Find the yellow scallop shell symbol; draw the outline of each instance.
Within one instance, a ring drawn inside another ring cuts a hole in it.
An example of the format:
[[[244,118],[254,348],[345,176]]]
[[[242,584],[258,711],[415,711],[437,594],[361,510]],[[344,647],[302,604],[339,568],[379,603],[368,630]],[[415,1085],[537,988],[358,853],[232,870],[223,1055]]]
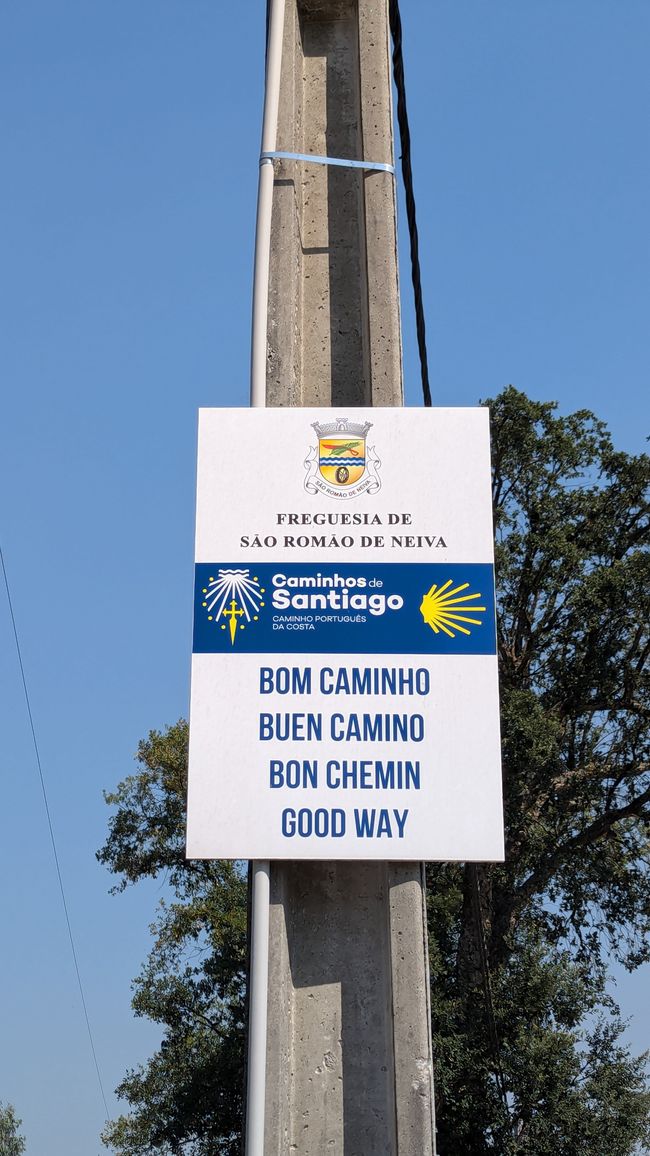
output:
[[[451,579],[439,587],[436,583],[432,585],[428,592],[424,594],[419,608],[424,621],[436,633],[444,632],[448,637],[454,638],[457,631],[468,636],[471,632],[469,626],[482,626],[482,619],[468,616],[486,611],[486,607],[475,603],[483,597],[480,593],[462,593],[470,587],[468,582],[454,587]]]

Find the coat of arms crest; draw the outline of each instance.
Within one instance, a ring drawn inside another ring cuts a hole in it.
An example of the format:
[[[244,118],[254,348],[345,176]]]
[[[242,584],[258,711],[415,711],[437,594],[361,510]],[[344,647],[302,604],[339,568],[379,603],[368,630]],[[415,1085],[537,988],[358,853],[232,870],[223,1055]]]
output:
[[[367,447],[367,434],[373,423],[356,423],[344,418],[338,418],[333,421],[324,423],[314,422],[312,426],[318,438],[318,446],[312,446],[304,464],[306,469],[305,488],[311,495],[320,492],[332,497],[350,498],[365,492],[373,494],[380,490],[381,483],[378,473],[381,464],[373,447]]]

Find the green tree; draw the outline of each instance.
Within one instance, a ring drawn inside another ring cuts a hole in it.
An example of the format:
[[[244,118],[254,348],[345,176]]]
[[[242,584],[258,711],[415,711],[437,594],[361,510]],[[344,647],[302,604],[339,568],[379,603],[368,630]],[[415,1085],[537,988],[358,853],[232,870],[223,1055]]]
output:
[[[607,987],[607,963],[614,958],[632,969],[649,958],[650,880],[648,869],[650,679],[648,672],[650,601],[647,494],[650,459],[615,452],[605,426],[585,411],[561,418],[552,403],[534,403],[510,386],[491,403],[507,858],[504,865],[431,864],[428,873],[439,1156],[603,1156],[629,1156],[650,1146],[650,1107],[642,1058],[634,1059],[620,1041],[622,1026]],[[183,861],[187,729],[183,722],[141,744],[137,772],[106,798],[116,809],[99,859],[122,878],[116,890],[147,876],[167,878],[174,900],[160,907],[152,952],[135,986],[134,1009],[163,1025],[161,1050],[118,1088],[132,1110],[108,1127],[104,1140],[121,1156],[233,1154],[238,1151],[242,1096],[246,884],[235,865]]]
[[[102,1140],[120,1154],[166,1153],[193,1156],[234,1156],[239,1154],[242,1113],[247,896],[246,881],[236,863],[184,860],[184,816],[187,757],[187,725],[183,720],[162,734],[154,732],[138,747],[138,773],[127,778],[106,801],[118,809],[111,820],[108,840],[97,857],[122,878],[115,891],[148,877],[167,881],[174,901],[162,901],[152,930],[154,941],[150,956],[136,982],[132,1005],[137,1015],[145,1016],[164,1027],[161,1048],[146,1065],[128,1073],[116,1091],[134,1110],[108,1125]]]
[[[20,1156],[25,1150],[25,1141],[18,1131],[22,1121],[16,1117],[15,1110],[11,1104],[4,1105],[0,1101],[0,1156]]]
[[[650,558],[648,552],[648,490],[650,459],[615,452],[605,426],[586,411],[560,418],[554,405],[535,403],[510,387],[491,403],[506,846],[506,865],[431,865],[428,873],[440,1153],[468,1156],[491,1152],[535,1154],[628,1153],[649,1140],[644,1066],[617,1043],[622,1027],[606,990],[607,962],[612,957],[631,969],[649,958],[650,878],[648,867],[650,680],[646,663],[650,649]],[[489,983],[495,1013],[490,1016]]]

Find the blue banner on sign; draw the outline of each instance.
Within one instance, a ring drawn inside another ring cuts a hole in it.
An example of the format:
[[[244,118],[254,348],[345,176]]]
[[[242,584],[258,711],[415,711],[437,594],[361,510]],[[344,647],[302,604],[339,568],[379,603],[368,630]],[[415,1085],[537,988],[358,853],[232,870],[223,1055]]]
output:
[[[247,566],[217,562],[197,564],[193,651],[201,653],[495,654],[496,642],[493,566],[486,564],[430,564],[416,563],[340,564],[254,563]]]

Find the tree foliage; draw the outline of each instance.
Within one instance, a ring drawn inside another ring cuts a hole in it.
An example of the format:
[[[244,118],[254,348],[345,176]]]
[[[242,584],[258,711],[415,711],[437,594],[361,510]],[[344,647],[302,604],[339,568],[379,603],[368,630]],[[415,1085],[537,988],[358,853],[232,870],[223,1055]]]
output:
[[[603,1156],[629,1156],[650,1146],[650,1107],[642,1059],[633,1058],[620,1041],[622,1026],[607,987],[607,961],[615,959],[632,969],[650,958],[650,877],[648,870],[650,677],[648,673],[650,598],[647,497],[650,459],[615,452],[605,426],[585,410],[562,418],[551,403],[534,403],[510,386],[491,403],[507,862],[502,865],[431,864],[428,871],[433,1023],[439,1156]],[[160,907],[151,955],[135,984],[134,1009],[163,1025],[163,1045],[147,1065],[127,1075],[119,1089],[132,1111],[109,1126],[104,1139],[120,1156],[231,1155],[238,1151],[242,1102],[243,1020],[246,905],[245,883],[236,865],[183,860],[187,729],[180,723],[140,744],[137,771],[106,798],[115,809],[100,860],[121,877],[117,890],[148,876],[167,878],[174,900]]]
[[[15,1110],[11,1104],[4,1105],[0,1101],[0,1156],[20,1156],[25,1150],[25,1141],[19,1131],[22,1121],[16,1117]]]
[[[491,403],[506,851],[505,865],[431,865],[428,872],[440,1152],[463,1156],[492,1152],[533,1154],[628,1153],[650,1140],[643,1063],[632,1059],[617,1041],[622,1028],[606,989],[606,962],[611,957],[632,968],[649,959],[650,879],[648,868],[650,682],[647,665],[650,644],[650,559],[648,553],[648,457],[615,453],[605,426],[586,411],[560,418],[552,404],[535,403],[510,387]],[[487,980],[493,987],[494,1022],[490,1015]]]
[[[187,725],[183,720],[163,733],[154,732],[138,747],[138,773],[127,778],[105,799],[117,809],[110,823],[109,837],[97,857],[122,878],[115,891],[146,877],[166,879],[174,900],[161,902],[157,919],[152,928],[154,942],[150,956],[134,985],[133,1009],[160,1025],[165,1031],[160,1049],[146,1065],[128,1073],[117,1090],[134,1111],[109,1124],[102,1139],[119,1154],[182,1153],[191,1156],[234,1156],[240,1152],[246,944],[246,882],[236,864],[184,860],[184,813],[187,758]]]

